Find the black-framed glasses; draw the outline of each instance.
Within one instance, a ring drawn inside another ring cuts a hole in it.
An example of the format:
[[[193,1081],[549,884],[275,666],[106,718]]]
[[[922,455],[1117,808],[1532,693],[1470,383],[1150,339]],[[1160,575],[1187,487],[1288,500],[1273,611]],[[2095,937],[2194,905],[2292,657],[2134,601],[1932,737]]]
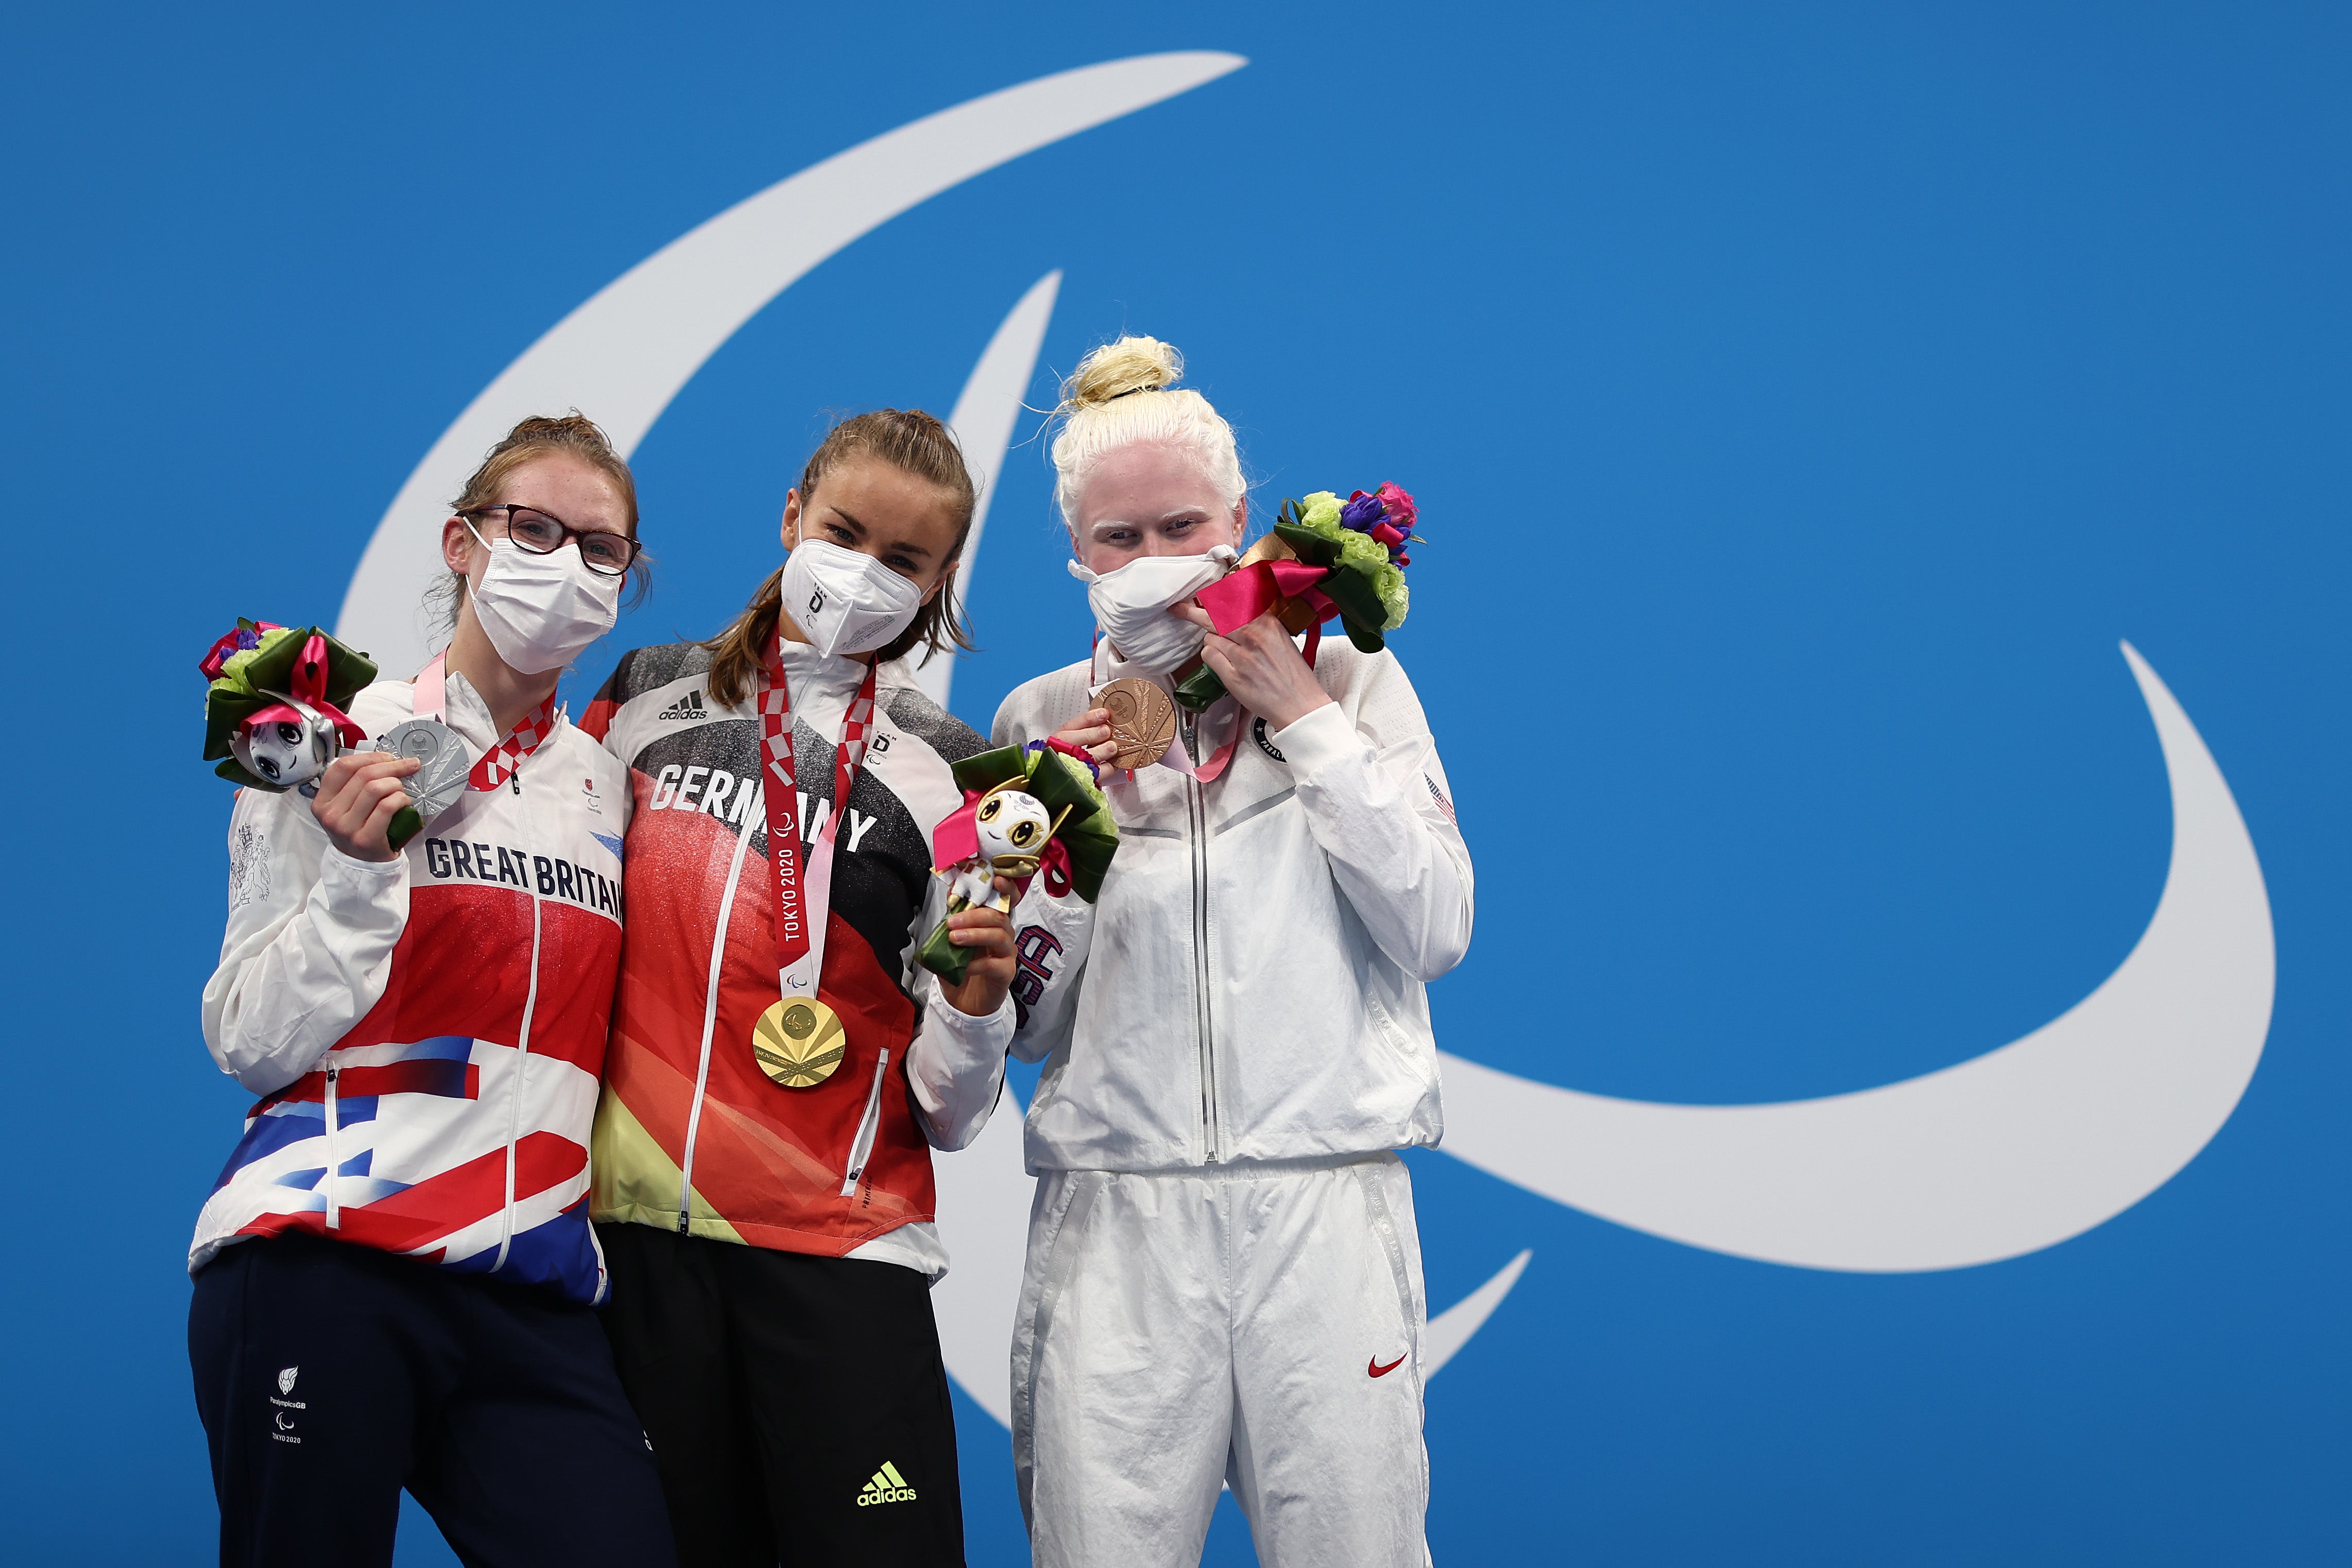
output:
[[[562,548],[567,539],[577,539],[583,562],[590,570],[602,575],[619,576],[625,573],[641,549],[636,539],[608,530],[575,530],[553,516],[535,508],[506,503],[460,511],[457,515],[471,519],[499,511],[507,514],[507,536],[520,549],[530,553],[550,554]]]

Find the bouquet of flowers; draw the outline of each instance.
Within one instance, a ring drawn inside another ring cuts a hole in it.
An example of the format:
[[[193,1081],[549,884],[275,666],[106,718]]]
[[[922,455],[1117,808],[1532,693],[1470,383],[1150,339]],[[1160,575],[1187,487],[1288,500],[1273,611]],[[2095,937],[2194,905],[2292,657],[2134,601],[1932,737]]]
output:
[[[373,661],[315,627],[292,628],[240,618],[235,629],[215,641],[198,668],[207,680],[205,759],[218,761],[218,775],[242,786],[277,792],[312,784],[335,754],[365,739],[363,731],[341,710],[377,674]]]
[[[1371,492],[1357,490],[1344,503],[1330,490],[1283,501],[1273,532],[1251,549],[1234,571],[1195,596],[1223,636],[1272,609],[1290,632],[1307,632],[1307,656],[1311,664],[1323,623],[1337,614],[1352,644],[1367,653],[1381,650],[1386,633],[1403,624],[1410,602],[1403,570],[1411,562],[1404,547],[1423,542],[1412,531],[1418,517],[1413,497],[1391,482]],[[1190,709],[1202,710],[1225,693],[1222,681],[1204,664],[1175,686],[1176,699]]]

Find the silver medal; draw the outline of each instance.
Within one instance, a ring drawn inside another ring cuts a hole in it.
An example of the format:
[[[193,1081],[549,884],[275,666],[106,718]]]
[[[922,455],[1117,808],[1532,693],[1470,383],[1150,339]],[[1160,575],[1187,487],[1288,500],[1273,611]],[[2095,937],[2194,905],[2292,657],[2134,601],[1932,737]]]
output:
[[[380,751],[419,759],[422,764],[418,771],[401,781],[419,815],[428,821],[453,804],[467,788],[469,765],[462,741],[447,725],[434,718],[411,718],[392,726],[374,740],[373,747]]]

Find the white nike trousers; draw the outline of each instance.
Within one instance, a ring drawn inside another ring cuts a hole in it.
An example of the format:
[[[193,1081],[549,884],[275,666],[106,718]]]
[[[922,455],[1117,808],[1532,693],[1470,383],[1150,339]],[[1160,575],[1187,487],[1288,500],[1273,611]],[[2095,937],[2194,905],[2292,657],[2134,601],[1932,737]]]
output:
[[[1037,1568],[1195,1568],[1223,1480],[1231,1486],[1247,1516],[1265,1568],[1424,1568],[1427,1476],[1419,1350],[1426,1311],[1409,1173],[1395,1155],[1337,1161],[1276,1162],[1158,1174],[1046,1171],[1036,1186],[1011,1370],[1017,1479]]]

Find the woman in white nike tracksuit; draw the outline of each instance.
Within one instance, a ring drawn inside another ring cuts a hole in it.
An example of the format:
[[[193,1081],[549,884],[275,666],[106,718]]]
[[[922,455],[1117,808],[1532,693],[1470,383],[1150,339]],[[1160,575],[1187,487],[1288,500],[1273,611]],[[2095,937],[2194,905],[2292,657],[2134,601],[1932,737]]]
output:
[[[1065,390],[1056,495],[1102,633],[1093,657],[1026,683],[999,709],[997,744],[1055,734],[1098,758],[1122,843],[1097,904],[1034,886],[1016,914],[1016,1055],[1046,1062],[1025,1126],[1036,1191],[1011,1369],[1017,1475],[1038,1565],[1196,1563],[1222,1481],[1230,1481],[1270,1568],[1416,1568],[1427,1560],[1420,1350],[1425,1310],[1408,1171],[1393,1151],[1440,1139],[1439,1077],[1423,986],[1460,962],[1472,933],[1472,870],[1423,709],[1395,657],[1326,640],[1312,664],[1271,614],[1221,638],[1190,596],[1224,571],[1247,520],[1232,430],[1197,392],[1169,389],[1181,372],[1174,350],[1150,339],[1124,339],[1088,356]],[[1231,694],[1183,726],[1167,758],[1129,774],[1110,768],[1110,729],[1093,695],[1108,678],[1136,674],[1164,684],[1198,652]]]

